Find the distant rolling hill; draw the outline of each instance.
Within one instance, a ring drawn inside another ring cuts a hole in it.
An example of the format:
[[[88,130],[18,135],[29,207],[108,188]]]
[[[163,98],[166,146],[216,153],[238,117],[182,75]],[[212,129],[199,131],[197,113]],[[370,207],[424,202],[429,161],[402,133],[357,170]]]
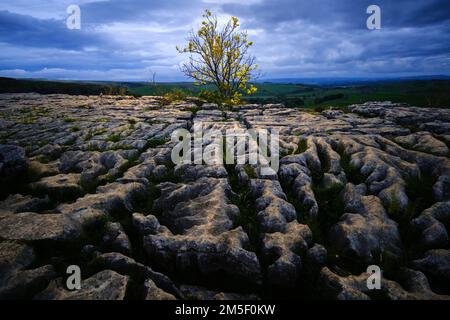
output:
[[[450,107],[450,77],[441,76],[442,79],[434,79],[438,76],[429,77],[388,79],[381,80],[353,79],[320,78],[321,84],[302,83],[301,79],[279,80],[254,83],[259,91],[251,96],[244,95],[243,99],[250,103],[284,103],[290,107],[314,108],[341,107],[351,104],[369,101],[382,101],[405,102],[414,106],[431,107]],[[86,95],[107,94],[130,94],[138,96],[145,95],[163,95],[167,93],[176,91],[188,95],[197,95],[202,90],[214,90],[213,85],[197,86],[190,82],[157,83],[135,82],[79,81],[55,81],[24,79],[0,78],[0,93],[36,92],[44,94],[57,93]]]
[[[404,81],[425,80],[450,80],[450,76],[444,75],[428,75],[424,76],[419,76],[399,77],[391,78],[387,77],[381,78],[355,77],[351,78],[345,77],[328,77],[306,78],[283,78],[267,79],[263,79],[259,82],[271,83],[290,84],[322,85],[350,85],[375,83],[398,82]]]
[[[62,94],[81,95],[97,95],[101,93],[120,94],[120,86],[112,83],[81,82],[63,81],[31,80],[33,79],[17,79],[0,77],[0,93],[21,93],[34,92],[44,94],[54,94],[58,93]],[[126,90],[122,89],[122,92],[126,94]]]

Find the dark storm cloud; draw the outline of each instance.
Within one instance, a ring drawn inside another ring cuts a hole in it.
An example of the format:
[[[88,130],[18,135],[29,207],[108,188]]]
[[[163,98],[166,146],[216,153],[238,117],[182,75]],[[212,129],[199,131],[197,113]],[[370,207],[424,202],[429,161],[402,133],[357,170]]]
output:
[[[273,73],[281,73],[285,76],[306,74],[314,76],[332,74],[373,76],[374,75],[398,73],[450,73],[448,62],[450,50],[449,42],[445,40],[450,30],[450,1],[443,0],[393,1],[344,1],[323,0],[315,1],[267,0],[248,7],[238,3],[224,5],[223,10],[230,14],[238,15],[245,18],[245,27],[260,29],[266,40],[262,43],[256,42],[258,52],[269,51],[268,57],[278,53],[278,57],[270,58],[270,68]],[[366,8],[371,4],[378,4],[381,8],[383,29],[379,31],[368,31],[365,26],[367,17]],[[276,49],[265,49],[273,42]]]
[[[97,23],[126,22],[163,22],[168,25],[174,25],[181,22],[188,22],[192,20],[194,14],[198,15],[201,10],[207,7],[198,1],[175,0],[169,1],[156,1],[140,0],[128,1],[113,0],[109,1],[99,1],[88,3],[81,5],[82,13],[86,23]],[[178,10],[179,14],[173,12]]]
[[[99,35],[82,31],[73,32],[66,27],[65,21],[61,20],[42,20],[29,16],[17,14],[6,11],[0,11],[0,41],[5,43],[14,44],[20,46],[44,48],[48,47],[61,48],[75,50],[80,49],[87,45],[94,43],[102,43],[102,39]],[[108,45],[105,41],[102,45]]]
[[[132,0],[127,1],[69,0],[28,1],[19,0],[0,5],[0,75],[48,77],[57,78],[130,79],[141,80],[146,79],[150,73],[156,71],[160,80],[176,80],[183,79],[177,64],[185,58],[175,52],[175,45],[183,43],[188,31],[197,26],[203,9],[210,8],[223,19],[232,15],[238,16],[255,44],[253,49],[265,77],[376,76],[424,74],[450,74],[450,43],[447,39],[450,32],[450,1],[446,0],[274,0],[195,0],[191,1],[179,0],[166,1]],[[82,14],[82,30],[68,30],[65,25],[66,7],[73,3],[79,3]],[[366,28],[367,8],[371,3],[381,6],[382,30],[370,31]]]
[[[320,0],[310,1],[288,0],[268,0],[249,6],[245,5],[246,2],[225,4],[222,8],[226,12],[236,15],[246,17],[251,21],[250,25],[266,28],[271,28],[282,23],[301,20],[313,25],[318,25],[326,27],[332,27],[359,28],[364,27],[367,19],[366,8],[370,5],[375,4],[380,6],[382,10],[382,19],[386,27],[416,27],[449,21],[450,17],[450,1],[446,0],[387,0],[383,1],[365,0]]]

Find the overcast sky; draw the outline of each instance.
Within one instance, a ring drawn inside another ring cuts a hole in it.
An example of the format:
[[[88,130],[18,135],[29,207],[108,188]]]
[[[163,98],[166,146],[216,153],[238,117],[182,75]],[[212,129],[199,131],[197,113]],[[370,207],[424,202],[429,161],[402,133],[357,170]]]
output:
[[[241,20],[241,28],[247,30],[250,38],[255,43],[252,52],[257,58],[263,78],[328,77],[379,77],[442,74],[450,75],[450,0],[442,0],[221,0],[44,0],[0,0],[0,76],[59,79],[100,80],[150,80],[152,72],[156,72],[156,81],[169,81],[184,80],[178,65],[187,57],[177,53],[174,46],[183,45],[190,29],[198,27],[203,9],[207,8],[216,13],[222,21],[234,14]],[[70,30],[66,28],[67,8],[71,3],[81,7],[81,30]],[[370,30],[366,29],[367,7],[376,3],[381,9],[381,30]]]

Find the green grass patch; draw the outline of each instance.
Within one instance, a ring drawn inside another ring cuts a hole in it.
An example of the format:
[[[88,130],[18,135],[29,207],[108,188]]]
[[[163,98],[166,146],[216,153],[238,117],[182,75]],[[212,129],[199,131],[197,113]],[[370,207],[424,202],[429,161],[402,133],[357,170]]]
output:
[[[119,142],[120,140],[120,136],[116,134],[114,134],[110,135],[110,136],[106,138],[106,141],[111,142]]]
[[[106,227],[107,223],[111,221],[110,217],[106,215],[102,215],[104,216],[88,218],[83,224],[83,238],[89,243],[93,244],[97,244],[101,243],[102,238],[106,231]]]
[[[164,138],[153,138],[149,140],[148,140],[145,147],[146,149],[149,148],[155,148],[162,145],[166,144],[168,141],[168,139]]]
[[[337,222],[344,212],[344,204],[340,195],[343,188],[343,186],[339,184],[334,185],[328,188],[313,183],[312,188],[319,208],[318,219],[314,222],[310,221],[310,226],[313,232],[313,235],[316,239],[318,243],[326,243],[326,234],[331,227]]]
[[[249,250],[256,252],[259,250],[259,240],[260,234],[259,225],[256,219],[256,215],[253,196],[251,196],[249,187],[240,183],[237,173],[236,173],[234,165],[224,165],[228,173],[228,180],[232,190],[238,195],[232,199],[232,203],[236,205],[239,208],[240,214],[235,218],[234,223],[235,227],[240,226],[242,227],[249,237],[250,242],[250,246]],[[252,166],[247,166],[243,168],[249,176],[249,177],[255,175]],[[249,167],[253,170],[246,169],[246,167]]]
[[[303,139],[298,143],[298,146],[296,150],[295,149],[294,154],[300,154],[306,151],[308,147],[307,146],[307,141]]]
[[[28,125],[35,124],[37,119],[35,119],[37,118],[33,116],[29,116],[24,118],[17,122],[21,124]]]
[[[254,169],[251,165],[246,164],[243,168],[245,172],[249,178],[250,179],[256,179],[257,177],[256,173]]]
[[[359,169],[351,165],[350,160],[351,162],[351,156],[346,154],[343,152],[341,152],[340,155],[341,156],[340,163],[341,166],[346,175],[347,181],[357,185],[365,182],[366,179],[363,174],[361,174]]]

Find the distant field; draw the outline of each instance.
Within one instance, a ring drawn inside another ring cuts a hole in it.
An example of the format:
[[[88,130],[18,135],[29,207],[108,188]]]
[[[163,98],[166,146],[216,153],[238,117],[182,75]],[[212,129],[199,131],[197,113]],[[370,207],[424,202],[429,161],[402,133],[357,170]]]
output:
[[[258,92],[254,95],[242,97],[246,101],[252,103],[284,103],[288,106],[293,107],[314,108],[319,107],[341,107],[351,104],[377,100],[382,101],[404,102],[415,106],[450,107],[450,80],[405,80],[399,81],[383,81],[365,82],[348,85],[310,85],[287,83],[257,83]],[[213,86],[196,86],[190,82],[159,83],[153,84],[140,82],[71,82],[36,80],[18,80],[6,78],[0,78],[0,92],[27,92],[81,94],[101,94],[161,95],[176,90],[181,90],[190,95],[196,95],[202,90],[213,90]]]
[[[103,92],[108,92],[108,90],[112,93],[118,93],[118,87],[102,83],[58,81],[34,80],[28,80],[5,78],[0,77],[0,93],[13,93],[34,92],[44,94],[53,94],[58,93],[76,95],[80,94],[83,95],[97,95]]]
[[[382,101],[404,102],[416,106],[450,107],[450,80],[409,80],[407,81],[391,81],[366,83],[357,85],[339,86],[333,86],[329,85],[325,86],[294,84],[260,83],[256,84],[258,91],[255,95],[243,97],[247,102],[263,103],[271,103],[282,102],[291,107],[301,107],[310,108],[324,106],[342,107],[351,104],[377,100]],[[148,95],[161,94],[176,89],[181,89],[195,95],[204,87],[200,87],[196,86],[191,83],[171,83],[169,84],[146,85],[140,87],[128,88],[131,93],[139,95]]]

